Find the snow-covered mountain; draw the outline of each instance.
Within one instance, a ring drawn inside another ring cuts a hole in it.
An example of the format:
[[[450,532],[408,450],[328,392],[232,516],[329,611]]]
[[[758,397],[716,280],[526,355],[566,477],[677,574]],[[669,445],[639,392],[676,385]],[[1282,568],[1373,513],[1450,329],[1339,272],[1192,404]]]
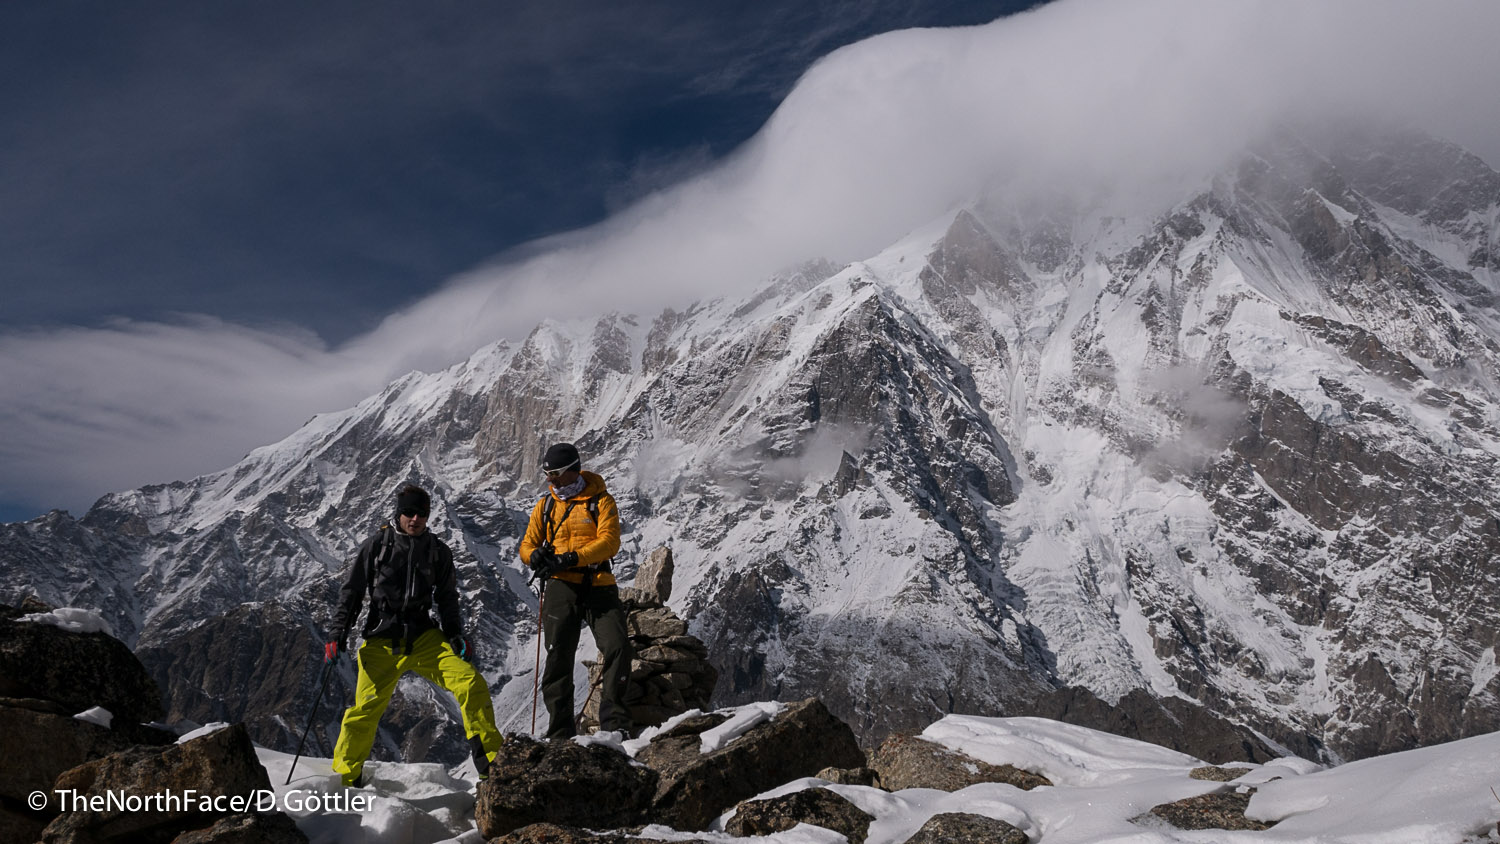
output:
[[[1118,218],[1076,202],[1022,214],[994,190],[880,253],[844,267],[813,263],[748,295],[650,315],[588,316],[587,302],[568,303],[521,342],[497,342],[443,373],[412,373],[348,411],[325,415],[216,475],[104,497],[80,520],[60,512],[0,529],[0,601],[35,593],[52,604],[100,608],[159,678],[176,717],[248,721],[261,744],[284,747],[312,702],[320,642],[342,569],[408,479],[435,490],[433,529],[454,545],[470,617],[502,722],[524,729],[530,708],[536,607],[514,551],[526,513],[542,488],[536,462],[547,442],[572,439],[620,500],[625,533],[620,572],[658,545],[672,546],[678,569],[673,605],[712,650],[722,704],[818,696],[867,738],[922,726],[949,712],[1013,715],[1059,687],[1081,686],[1112,702],[1137,689],[1198,703],[1305,755],[1364,756],[1500,729],[1497,674],[1500,406],[1500,174],[1451,144],[1412,134],[1363,133],[1315,143],[1285,130],[1189,191],[1164,215]],[[393,711],[408,753],[460,742],[452,705],[414,681]]]

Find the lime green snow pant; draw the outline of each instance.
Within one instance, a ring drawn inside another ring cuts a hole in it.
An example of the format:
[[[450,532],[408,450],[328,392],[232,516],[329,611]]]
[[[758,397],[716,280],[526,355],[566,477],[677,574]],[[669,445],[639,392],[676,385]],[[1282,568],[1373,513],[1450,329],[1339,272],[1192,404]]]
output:
[[[389,639],[375,639],[364,642],[358,652],[358,675],[353,704],[345,712],[333,756],[332,770],[341,775],[344,786],[353,785],[358,779],[375,740],[379,722],[402,675],[410,670],[452,693],[458,702],[466,735],[474,752],[476,765],[482,774],[494,758],[503,740],[496,724],[490,695],[484,679],[472,665],[458,656],[439,630],[434,629],[417,636],[408,653],[396,654]]]

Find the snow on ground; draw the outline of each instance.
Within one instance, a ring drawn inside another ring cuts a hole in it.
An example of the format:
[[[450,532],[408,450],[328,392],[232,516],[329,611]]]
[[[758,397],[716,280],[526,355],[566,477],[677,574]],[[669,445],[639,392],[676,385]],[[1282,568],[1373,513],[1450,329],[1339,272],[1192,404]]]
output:
[[[1251,771],[1229,785],[1189,778],[1189,772],[1203,762],[1158,746],[1041,718],[992,718],[952,715],[928,727],[922,737],[990,764],[1010,764],[1045,774],[1058,785],[1025,791],[1004,784],[981,784],[951,793],[922,789],[894,792],[802,778],[759,796],[772,797],[811,787],[828,787],[875,817],[866,844],[902,844],[934,814],[966,811],[1003,820],[1026,832],[1034,844],[1227,844],[1257,842],[1280,844],[1471,844],[1499,840],[1500,801],[1489,789],[1500,786],[1500,732],[1326,769],[1293,757],[1262,765],[1240,764]],[[367,763],[374,783],[362,789],[342,789],[326,758],[302,757],[290,785],[284,785],[292,764],[291,755],[258,749],[282,806],[314,844],[482,844],[473,824],[474,782],[434,764]],[[1256,788],[1247,815],[1278,825],[1261,832],[1178,831],[1146,815],[1153,806],[1226,789]],[[763,844],[844,844],[842,835],[805,824],[789,831],[752,839],[735,839],[723,832],[726,814],[707,832],[684,833],[653,824],[640,835],[664,840],[753,841]],[[777,703],[760,703],[724,710],[731,717],[705,745],[705,753],[722,746],[785,708]],[[580,743],[606,743],[633,755],[655,734],[698,712],[691,712],[625,743],[614,737],[579,737]]]

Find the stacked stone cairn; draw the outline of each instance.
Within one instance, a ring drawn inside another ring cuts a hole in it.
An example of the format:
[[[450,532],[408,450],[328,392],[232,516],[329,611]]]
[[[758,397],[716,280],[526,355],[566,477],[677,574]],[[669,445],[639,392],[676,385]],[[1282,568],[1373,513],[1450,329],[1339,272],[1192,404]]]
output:
[[[708,649],[701,640],[688,634],[688,625],[666,605],[671,593],[674,566],[671,548],[661,547],[650,554],[638,569],[632,586],[620,588],[620,594],[627,616],[627,628],[634,652],[626,701],[636,729],[659,725],[676,715],[695,709],[708,711],[719,672],[708,662]],[[598,662],[588,662],[591,694],[581,716],[580,727],[586,732],[598,725],[599,697],[597,693],[603,668]]]

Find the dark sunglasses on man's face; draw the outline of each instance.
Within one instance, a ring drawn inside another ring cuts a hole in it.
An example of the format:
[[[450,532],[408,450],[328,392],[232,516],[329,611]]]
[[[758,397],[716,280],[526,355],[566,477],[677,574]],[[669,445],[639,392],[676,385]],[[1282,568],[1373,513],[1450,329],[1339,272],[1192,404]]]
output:
[[[413,508],[404,508],[399,511],[400,515],[404,517],[417,517],[426,518],[430,515],[428,511],[420,510]]]
[[[550,479],[560,477],[579,465],[579,461],[575,461],[567,466],[556,469],[542,469],[545,476]]]

